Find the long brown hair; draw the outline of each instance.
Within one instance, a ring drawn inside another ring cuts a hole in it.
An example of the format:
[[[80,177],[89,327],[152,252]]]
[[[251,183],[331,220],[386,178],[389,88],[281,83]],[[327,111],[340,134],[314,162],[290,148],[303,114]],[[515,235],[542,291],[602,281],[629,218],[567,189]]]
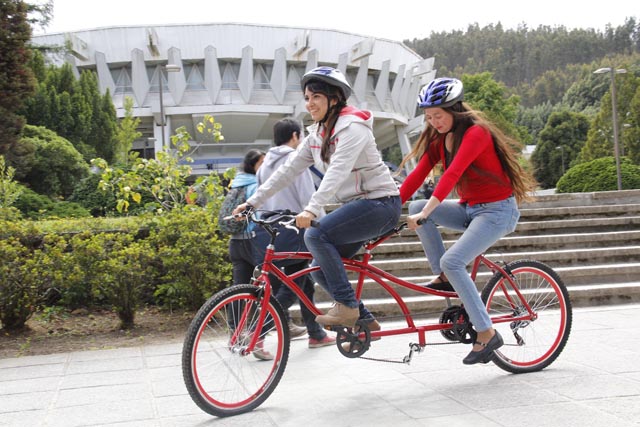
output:
[[[326,96],[328,101],[328,110],[325,116],[319,123],[324,125],[325,130],[321,151],[321,158],[325,163],[329,163],[330,159],[330,142],[334,127],[339,117],[341,111],[346,105],[346,100],[344,99],[344,95],[341,89],[337,87],[320,80],[310,80],[305,86],[305,91],[307,88],[313,93],[320,93]],[[336,104],[332,106],[330,105],[332,100],[336,100]]]
[[[503,169],[510,180],[514,195],[518,203],[529,200],[530,192],[534,190],[537,184],[531,174],[524,170],[518,161],[518,154],[520,150],[519,142],[503,133],[500,129],[483,116],[481,112],[473,110],[464,102],[459,102],[443,110],[453,115],[453,125],[451,131],[453,136],[452,159],[456,154],[460,147],[464,135],[468,128],[474,125],[478,125],[490,132],[493,140],[495,150]],[[444,143],[444,135],[439,134],[428,122],[412,150],[402,161],[400,168],[411,159],[420,157],[428,152],[430,144],[439,142]],[[431,163],[436,163],[434,158]]]

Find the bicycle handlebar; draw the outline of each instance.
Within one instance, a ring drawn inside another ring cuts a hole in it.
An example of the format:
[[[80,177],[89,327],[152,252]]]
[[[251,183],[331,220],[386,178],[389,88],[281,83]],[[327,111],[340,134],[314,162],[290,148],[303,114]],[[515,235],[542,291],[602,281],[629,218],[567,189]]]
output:
[[[289,210],[261,211],[263,218],[257,218],[255,214],[259,211],[251,208],[237,214],[226,217],[223,219],[247,218],[257,224],[270,226],[278,223],[287,226],[293,226],[297,228],[295,225],[295,219],[298,213]],[[315,220],[311,220],[311,227],[319,227],[319,222]]]
[[[261,210],[262,218],[257,218],[255,214],[259,211],[251,208],[237,214],[226,217],[223,219],[247,218],[259,225],[268,227],[277,223],[289,227],[296,227],[295,220],[297,213],[289,210],[281,210],[271,211]],[[370,241],[373,241],[384,238],[394,234],[398,234],[407,227],[407,223],[404,222],[380,236]],[[315,220],[311,220],[311,227],[319,227],[319,222]],[[417,223],[421,224],[426,220],[421,220]]]

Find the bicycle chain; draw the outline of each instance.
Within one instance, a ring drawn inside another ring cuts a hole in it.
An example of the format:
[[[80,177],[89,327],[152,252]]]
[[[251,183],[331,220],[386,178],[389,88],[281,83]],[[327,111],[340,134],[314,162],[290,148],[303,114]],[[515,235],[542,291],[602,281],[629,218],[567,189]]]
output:
[[[402,360],[398,360],[378,358],[363,356],[359,356],[356,358],[360,359],[379,362],[401,364],[406,364],[410,363],[412,352],[407,356]],[[456,344],[460,344],[459,340],[454,342],[446,342],[428,343],[421,347],[432,346],[436,346]],[[398,316],[388,316],[384,317],[385,320],[394,319],[405,319],[405,316],[400,315]],[[423,316],[436,315],[444,313],[440,311],[438,312],[421,313]],[[408,356],[409,361],[405,361]]]
[[[377,358],[362,356],[361,356],[357,358],[360,359],[373,361],[389,363],[406,364],[410,363],[403,360],[400,360],[402,361],[397,360]],[[429,343],[424,345],[423,347],[432,346],[450,345],[455,344],[459,344],[459,342],[439,342],[437,343]]]

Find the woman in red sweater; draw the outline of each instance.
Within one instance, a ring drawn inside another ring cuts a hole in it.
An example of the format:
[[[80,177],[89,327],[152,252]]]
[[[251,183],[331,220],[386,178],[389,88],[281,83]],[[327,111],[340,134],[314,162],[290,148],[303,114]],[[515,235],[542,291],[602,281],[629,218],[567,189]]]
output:
[[[425,286],[440,291],[455,291],[462,301],[478,335],[472,350],[463,360],[464,364],[486,363],[490,361],[494,351],[504,344],[502,338],[493,328],[491,321],[477,290],[466,269],[467,265],[478,255],[484,252],[500,238],[514,230],[520,215],[517,203],[527,198],[527,193],[535,188],[533,178],[522,170],[510,145],[517,146],[497,128],[463,102],[463,86],[461,81],[451,78],[437,78],[421,89],[418,104],[424,111],[427,125],[410,154],[402,162],[418,157],[418,165],[402,184],[401,195],[403,202],[409,199],[421,186],[433,167],[441,162],[444,172],[429,200],[417,200],[409,204],[408,228],[416,230],[436,278]],[[464,232],[446,252],[438,225]],[[444,200],[455,187],[460,200]]]

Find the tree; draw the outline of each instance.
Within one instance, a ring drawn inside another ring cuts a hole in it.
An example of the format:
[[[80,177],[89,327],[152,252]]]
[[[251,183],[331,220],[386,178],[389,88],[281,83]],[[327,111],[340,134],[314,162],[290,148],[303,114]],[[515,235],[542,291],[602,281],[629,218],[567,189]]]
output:
[[[585,142],[589,126],[588,118],[582,114],[568,111],[552,113],[545,127],[540,134],[538,143],[531,159],[534,166],[534,176],[542,188],[553,188],[577,156]]]
[[[115,139],[115,150],[114,161],[117,163],[126,164],[127,162],[129,152],[131,151],[134,140],[142,136],[142,133],[137,131],[137,128],[140,122],[139,118],[133,118],[133,114],[132,112],[134,103],[132,98],[127,96],[124,101],[125,117],[120,122],[116,130]]]
[[[109,93],[100,95],[96,73],[92,71],[83,71],[79,79],[75,79],[71,66],[67,64],[60,67],[50,66],[42,71],[39,59],[32,61],[40,80],[35,94],[27,100],[22,111],[29,124],[43,126],[54,131],[72,143],[88,163],[94,157],[99,156],[111,161],[115,151],[115,134],[117,119],[115,110]],[[36,53],[35,57],[40,58],[42,54]]]
[[[0,4],[0,117],[0,154],[6,153],[17,141],[25,123],[24,119],[17,114],[23,103],[25,98],[33,93],[35,86],[35,80],[28,64],[31,58],[31,50],[27,48],[31,35],[31,30],[28,20],[29,7],[25,2],[17,0],[2,0]]]
[[[13,167],[6,165],[4,156],[0,155],[0,209],[11,207],[19,197],[22,192],[21,186],[14,180],[15,170]]]
[[[80,154],[69,141],[59,136],[52,131],[45,128],[26,125],[24,131],[24,136],[19,144],[29,147],[26,151],[29,155],[29,159],[23,162],[23,167],[28,168],[24,172],[23,182],[36,192],[54,197],[61,197],[65,198],[71,195],[76,184],[88,174],[89,167]]]
[[[629,115],[625,119],[622,130],[622,137],[623,145],[625,148],[625,155],[631,159],[633,163],[640,165],[640,85],[639,85],[630,104],[629,111]]]
[[[526,142],[535,146],[538,142],[539,134],[544,128],[550,116],[553,112],[562,110],[560,105],[553,105],[549,102],[546,102],[533,107],[527,108],[520,106],[518,110],[518,115],[515,121],[515,125],[527,130],[526,131],[531,138]]]
[[[113,193],[117,200],[117,211],[127,213],[132,201],[137,204],[141,203],[145,194],[151,194],[154,200],[145,207],[150,211],[160,214],[185,206],[187,189],[186,181],[193,171],[189,165],[193,160],[189,156],[193,149],[189,143],[191,137],[184,126],[176,129],[176,134],[171,136],[171,143],[174,148],[163,150],[158,152],[155,159],[140,159],[136,152],[130,153],[130,165],[110,167],[104,159],[99,158],[92,160],[91,164],[102,171],[101,189]],[[205,114],[204,121],[197,125],[198,132],[205,134],[205,139],[215,142],[223,140],[220,123],[215,122],[213,117]],[[213,173],[205,178],[201,177],[196,182],[197,186],[207,195],[217,199],[221,192],[220,177]]]
[[[464,95],[465,101],[473,108],[480,111],[498,126],[502,131],[520,141],[524,142],[528,139],[527,134],[525,129],[516,127],[514,123],[516,119],[518,111],[519,97],[515,96],[508,96],[504,85],[494,80],[491,73],[485,72],[480,74],[470,75],[466,74],[462,76],[462,80],[464,87]]]
[[[632,146],[638,143],[632,139],[633,131],[625,136],[623,131],[625,123],[632,125],[638,122],[637,110],[633,111],[635,98],[640,86],[640,77],[636,77],[633,72],[634,68],[627,64],[622,64],[619,68],[627,68],[628,74],[617,74],[615,79],[616,89],[616,103],[620,148],[620,154],[637,151]],[[602,99],[599,111],[591,124],[586,143],[580,154],[579,161],[585,162],[612,155],[614,146],[613,135],[612,102],[612,97],[609,84],[609,90]],[[630,146],[625,145],[628,141]]]

